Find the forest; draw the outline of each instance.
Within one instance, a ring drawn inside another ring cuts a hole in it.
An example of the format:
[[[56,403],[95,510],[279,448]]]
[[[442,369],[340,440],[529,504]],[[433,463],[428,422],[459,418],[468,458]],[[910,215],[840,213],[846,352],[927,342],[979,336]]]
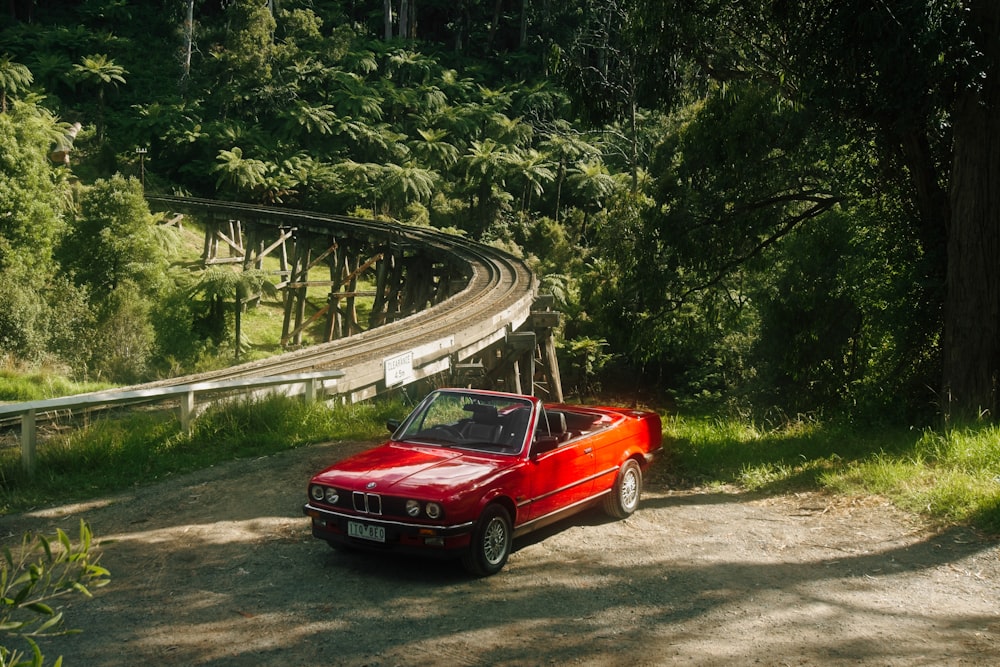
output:
[[[10,0],[0,19],[0,350],[6,366],[63,368],[75,378],[131,383],[232,361],[231,326],[212,306],[233,284],[168,261],[179,239],[149,212],[144,193],[180,194],[379,218],[446,229],[524,256],[564,313],[559,355],[579,391],[637,384],[678,404],[751,414],[770,410],[896,423],[996,418],[1000,374],[1000,4],[987,0],[207,0]]]

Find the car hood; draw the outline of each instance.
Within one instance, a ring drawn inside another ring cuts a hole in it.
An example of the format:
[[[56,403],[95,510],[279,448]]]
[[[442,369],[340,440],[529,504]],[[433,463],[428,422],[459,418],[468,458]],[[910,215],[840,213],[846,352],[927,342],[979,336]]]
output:
[[[445,495],[477,484],[491,477],[500,470],[511,466],[513,461],[509,459],[498,459],[455,449],[407,444],[389,443],[342,460],[315,476],[312,481],[348,490],[360,490],[383,494],[390,493],[395,494],[420,492],[424,494]]]

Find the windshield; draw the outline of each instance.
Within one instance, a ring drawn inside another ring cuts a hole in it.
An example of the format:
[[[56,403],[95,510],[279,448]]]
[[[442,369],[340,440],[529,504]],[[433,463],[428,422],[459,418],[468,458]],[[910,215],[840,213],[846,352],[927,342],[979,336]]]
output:
[[[512,454],[520,451],[524,443],[531,412],[531,401],[516,396],[484,394],[473,392],[457,392],[437,391],[428,396],[407,420],[401,433],[396,434],[399,440],[458,447],[482,451]]]

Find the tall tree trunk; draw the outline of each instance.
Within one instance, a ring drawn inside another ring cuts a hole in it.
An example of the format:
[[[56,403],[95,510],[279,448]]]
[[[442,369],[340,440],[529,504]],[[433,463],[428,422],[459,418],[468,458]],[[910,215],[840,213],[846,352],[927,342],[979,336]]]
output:
[[[529,10],[530,0],[522,0],[522,5],[520,21],[519,42],[519,48],[526,48],[528,26],[529,22]]]
[[[383,4],[384,6],[384,37],[385,41],[390,41],[393,35],[392,28],[392,0],[384,0]]]
[[[399,15],[399,37],[404,40],[409,38],[409,5],[408,0],[401,0]]]
[[[467,45],[469,41],[468,36],[472,25],[471,16],[469,5],[469,0],[461,0],[457,20],[456,19],[457,28],[455,32],[455,49],[456,53],[466,53]]]
[[[487,39],[486,52],[488,54],[492,53],[496,34],[499,28],[499,24],[502,12],[502,6],[503,0],[495,0],[493,17]]]
[[[194,0],[188,0],[184,29],[186,45],[185,54],[184,75],[185,79],[190,73],[191,61],[193,46],[193,22]]]
[[[629,141],[630,149],[630,169],[632,189],[632,193],[638,193],[638,171],[639,167],[638,160],[638,139],[637,116],[636,87],[634,77],[630,72],[629,99],[629,109],[628,107],[630,135]]]
[[[960,93],[954,112],[954,152],[950,190],[951,220],[947,248],[948,260],[943,357],[943,398],[946,415],[961,419],[987,414],[993,419],[998,419],[998,383],[1000,379],[1000,104],[1000,4],[994,0],[976,0],[970,4],[972,25],[978,26],[977,47],[983,55],[981,88],[969,87]]]
[[[565,162],[565,157],[560,157],[557,174],[557,181],[556,196],[554,216],[555,222],[559,223],[560,215],[561,193],[566,171]]]

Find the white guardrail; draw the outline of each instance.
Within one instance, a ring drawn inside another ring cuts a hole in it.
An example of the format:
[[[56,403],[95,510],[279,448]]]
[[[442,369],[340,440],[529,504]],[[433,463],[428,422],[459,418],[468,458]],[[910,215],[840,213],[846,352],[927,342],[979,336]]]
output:
[[[341,369],[315,372],[206,382],[128,391],[104,391],[58,398],[7,404],[0,404],[0,419],[21,418],[21,460],[23,468],[31,475],[36,467],[36,421],[39,414],[53,412],[144,403],[155,403],[177,398],[180,402],[180,421],[182,429],[189,430],[196,411],[195,395],[285,386],[281,393],[291,396],[302,394],[307,402],[314,402],[320,394],[335,393],[328,390],[336,387],[336,380],[345,376]]]

